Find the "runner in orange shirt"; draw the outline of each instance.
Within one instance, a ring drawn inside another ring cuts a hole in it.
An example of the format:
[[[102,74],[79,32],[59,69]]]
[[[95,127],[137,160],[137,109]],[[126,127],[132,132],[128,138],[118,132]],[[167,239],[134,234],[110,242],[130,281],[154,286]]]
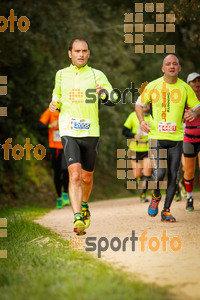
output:
[[[64,155],[63,150],[61,139],[59,133],[58,123],[59,111],[51,112],[48,108],[41,116],[39,122],[39,129],[48,129],[49,139],[49,146],[51,154],[52,165],[54,172],[54,182],[57,194],[57,203],[56,207],[59,209],[63,207],[63,205],[69,205],[70,203],[68,195],[68,185],[69,179],[67,166]],[[62,191],[62,185],[63,187],[63,194]]]

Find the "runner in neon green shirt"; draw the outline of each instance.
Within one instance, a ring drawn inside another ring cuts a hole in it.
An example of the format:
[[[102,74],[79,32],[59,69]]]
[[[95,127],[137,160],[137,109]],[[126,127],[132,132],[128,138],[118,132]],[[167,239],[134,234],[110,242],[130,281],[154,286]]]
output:
[[[59,120],[59,129],[69,173],[69,194],[74,216],[74,232],[81,235],[90,224],[90,214],[88,206],[88,200],[92,189],[93,181],[93,175],[94,167],[98,150],[99,136],[98,100],[103,99],[106,105],[114,104],[107,100],[107,95],[102,95],[101,90],[105,89],[108,93],[113,89],[106,77],[101,71],[91,68],[87,64],[90,54],[89,46],[86,40],[79,38],[75,38],[70,42],[69,47],[68,54],[72,62],[71,66],[57,72],[56,77],[52,100],[49,107],[51,111],[55,111],[57,107],[60,109]]]
[[[84,137],[91,136],[95,137],[99,137],[100,133],[99,128],[98,105],[98,94],[96,94],[96,86],[97,84],[108,91],[110,94],[112,87],[105,75],[100,71],[92,68],[87,65],[85,65],[80,68],[78,66],[71,64],[70,67],[60,70],[56,73],[55,87],[53,91],[53,95],[52,100],[55,102],[59,101],[60,114],[59,116],[60,136]],[[86,96],[88,89],[93,89],[93,93],[89,93],[94,99],[90,104],[85,101],[92,99]]]
[[[190,121],[193,120],[200,115],[200,105],[196,96],[191,87],[178,78],[178,73],[182,70],[177,57],[173,55],[167,55],[163,61],[162,69],[164,76],[148,84],[137,101],[135,108],[137,115],[141,125],[141,129],[149,133],[149,139],[150,153],[153,165],[153,170],[152,183],[155,187],[151,202],[148,209],[148,213],[151,217],[155,217],[158,213],[158,204],[161,199],[160,188],[166,188],[166,196],[164,206],[164,208],[161,213],[161,221],[168,222],[176,222],[175,218],[170,214],[170,208],[177,186],[177,177],[182,153],[183,135],[183,118]],[[147,102],[152,102],[152,109],[153,125],[149,126],[148,122],[144,121],[142,108]],[[168,167],[168,182],[163,182],[166,167]],[[189,110],[185,110],[186,103],[190,108]]]
[[[176,83],[172,84],[165,82],[164,77],[160,77],[147,85],[140,98],[141,104],[145,104],[152,101],[152,109],[153,123],[150,130],[149,135],[149,139],[169,140],[178,141],[183,141],[183,119],[185,108],[186,102],[189,107],[194,107],[199,105],[199,101],[197,104],[197,99],[195,94],[191,87],[185,82],[178,78],[177,79]]]
[[[122,133],[126,138],[130,138],[129,143],[129,149],[130,153],[129,158],[131,155],[131,163],[133,171],[133,175],[135,179],[139,182],[140,180],[140,186],[138,182],[138,188],[141,189],[140,194],[140,198],[141,202],[146,202],[150,201],[146,198],[147,184],[151,177],[152,169],[151,162],[148,156],[149,147],[148,144],[148,134],[142,131],[136,112],[132,112],[128,117],[124,124]],[[144,120],[150,123],[152,122],[152,118],[150,114],[150,105],[148,104],[143,107]],[[142,185],[141,183],[142,180]]]

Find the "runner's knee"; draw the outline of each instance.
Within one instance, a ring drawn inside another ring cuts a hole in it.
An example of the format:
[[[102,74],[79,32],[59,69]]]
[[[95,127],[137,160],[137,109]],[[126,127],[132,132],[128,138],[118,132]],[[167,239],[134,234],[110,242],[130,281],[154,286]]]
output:
[[[188,178],[191,179],[195,176],[194,175],[195,170],[192,168],[186,168],[184,173],[184,177],[188,179]]]
[[[176,172],[171,171],[173,172],[168,173],[168,179],[172,180],[170,181],[172,182],[176,182],[178,175],[178,173]]]
[[[157,181],[163,181],[165,174],[166,169],[164,169],[160,168],[162,169],[158,169],[154,171],[153,176],[154,180]]]
[[[70,172],[70,182],[73,184],[80,184],[81,182],[81,176],[80,172],[76,171],[72,172]]]
[[[92,182],[93,178],[93,173],[89,174],[91,173],[86,173],[82,174],[82,181],[86,184],[90,184]]]
[[[135,169],[134,168],[133,173],[135,177],[136,178],[140,178],[142,175],[142,169]]]

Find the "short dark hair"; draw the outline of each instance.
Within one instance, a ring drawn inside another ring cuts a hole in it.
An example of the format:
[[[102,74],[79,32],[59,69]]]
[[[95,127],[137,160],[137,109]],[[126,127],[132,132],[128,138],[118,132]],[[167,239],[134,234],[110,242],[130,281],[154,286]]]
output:
[[[86,39],[78,37],[77,37],[73,39],[69,42],[69,45],[68,50],[71,51],[72,51],[73,45],[73,44],[76,40],[83,41],[87,44],[88,48],[89,49],[90,49],[88,41]]]

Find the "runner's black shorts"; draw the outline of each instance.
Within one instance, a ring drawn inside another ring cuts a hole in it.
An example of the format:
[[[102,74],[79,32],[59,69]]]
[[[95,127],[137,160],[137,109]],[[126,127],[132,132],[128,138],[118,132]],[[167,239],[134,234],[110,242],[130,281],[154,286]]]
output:
[[[81,163],[83,169],[86,171],[92,172],[94,169],[95,164],[98,151],[99,141],[99,137],[82,137],[80,138],[68,136],[63,136],[61,138],[63,146],[66,162],[68,166],[75,163]]]
[[[148,158],[148,151],[142,152],[141,152],[130,150],[130,153],[131,159],[136,161],[137,164],[139,160],[143,160],[144,158]]]
[[[196,157],[200,151],[200,142],[191,143],[187,143],[183,142],[183,151],[184,157],[193,158],[191,157]]]

